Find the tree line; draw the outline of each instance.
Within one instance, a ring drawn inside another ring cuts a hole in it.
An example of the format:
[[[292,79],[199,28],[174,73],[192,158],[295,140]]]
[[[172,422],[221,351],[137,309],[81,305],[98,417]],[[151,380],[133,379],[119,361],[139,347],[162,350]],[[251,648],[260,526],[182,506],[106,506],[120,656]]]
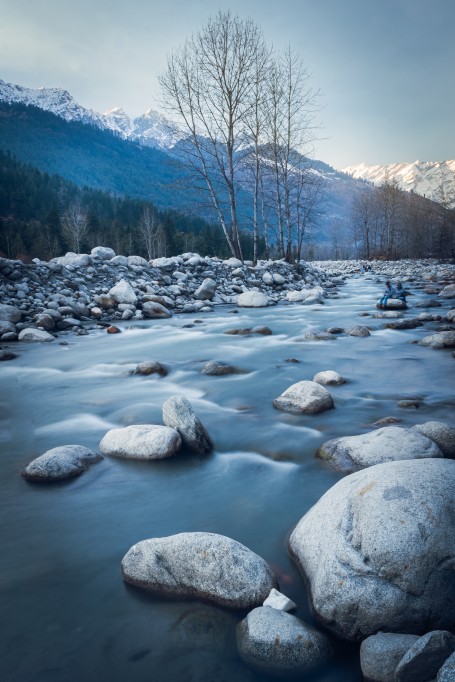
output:
[[[137,254],[149,259],[164,256],[171,256],[190,251],[226,258],[230,253],[219,226],[208,222],[199,217],[172,210],[159,210],[150,202],[115,195],[86,187],[82,188],[59,176],[43,173],[30,165],[21,163],[9,153],[0,150],[0,254],[8,258],[39,258],[45,260],[61,255],[69,250],[78,252],[91,250],[94,246],[103,245],[112,247],[118,254],[128,255]],[[242,248],[248,257],[252,257],[253,245],[251,235],[242,235]],[[264,244],[260,243],[260,253],[264,254]]]
[[[367,187],[355,197],[352,208],[351,225],[352,250],[354,257],[367,259],[372,258],[398,259],[403,258],[425,258],[432,257],[445,259],[455,257],[455,210],[450,208],[450,201],[447,197],[441,196],[441,203],[434,202],[413,192],[405,192],[399,189],[397,182],[386,178],[380,187]]]

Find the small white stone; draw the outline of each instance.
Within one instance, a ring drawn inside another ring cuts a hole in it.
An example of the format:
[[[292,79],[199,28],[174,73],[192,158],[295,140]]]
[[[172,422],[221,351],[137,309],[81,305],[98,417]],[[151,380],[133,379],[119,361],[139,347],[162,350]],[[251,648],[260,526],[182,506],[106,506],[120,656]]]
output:
[[[288,612],[296,608],[296,604],[291,600],[283,594],[274,588],[272,588],[269,595],[263,603],[263,606],[268,606],[275,609],[283,611]]]

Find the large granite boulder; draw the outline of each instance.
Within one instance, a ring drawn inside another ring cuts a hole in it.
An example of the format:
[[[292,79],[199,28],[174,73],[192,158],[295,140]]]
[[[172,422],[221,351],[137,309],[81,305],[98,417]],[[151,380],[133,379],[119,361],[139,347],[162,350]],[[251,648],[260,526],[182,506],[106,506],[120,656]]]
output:
[[[181,448],[181,439],[179,433],[174,429],[164,426],[147,424],[149,425],[132,425],[122,428],[112,429],[105,434],[101,441],[99,446],[102,453],[111,456],[128,459],[153,460],[172,456]]]
[[[257,291],[247,291],[239,295],[237,299],[237,305],[240,307],[266,307],[269,301],[268,297],[264,293]]]
[[[182,598],[196,598],[209,600],[221,605],[233,608],[250,609],[262,603],[276,583],[276,578],[267,563],[259,556],[240,543],[230,538],[217,534],[201,532],[179,534],[162,538],[153,538],[142,541],[132,546],[122,560],[122,576],[125,581],[154,593]]]
[[[22,472],[22,476],[27,480],[41,482],[49,482],[62,480],[76,477],[86,471],[90,465],[101,460],[102,456],[100,454],[80,445],[66,445],[53,448],[32,461]]]
[[[381,632],[367,637],[362,643],[360,649],[360,660],[361,668],[364,678],[370,682],[394,682],[395,669],[405,654],[415,642],[419,640],[419,636],[405,634]]]
[[[317,618],[340,637],[350,640],[360,640],[381,630],[385,631],[417,634],[433,629],[453,629],[455,625],[455,461],[446,459],[423,459],[392,462],[376,465],[350,475],[339,481],[313,506],[297,525],[290,538],[289,545],[291,554],[308,581],[313,608]]]
[[[137,301],[137,297],[131,284],[125,280],[121,280],[110,289],[108,293],[109,297],[115,301],[120,304],[129,304],[136,305]]]
[[[240,655],[247,665],[261,673],[272,676],[303,679],[305,675],[313,672],[319,667],[328,662],[332,655],[332,649],[329,641],[326,636],[303,622],[297,617],[285,612],[266,606],[254,608],[236,628],[237,647]]]
[[[413,428],[423,435],[435,442],[442,452],[444,457],[455,458],[455,428],[443,422],[434,421],[430,421],[422,424],[415,425]]]
[[[213,444],[206,430],[194,411],[190,403],[184,396],[178,395],[174,395],[167,399],[163,405],[163,420],[164,424],[177,430],[186,446],[195,452],[201,454],[205,454],[209,452],[213,449]]]
[[[418,459],[444,456],[437,444],[414,429],[409,429],[397,426],[387,426],[382,428],[359,435],[332,439],[322,444],[316,453],[318,457],[328,462],[341,471],[349,473],[367,467],[385,462],[409,459]]]
[[[274,408],[287,412],[294,413],[315,414],[333,408],[334,406],[333,400],[329,392],[321,385],[313,381],[302,381],[292,385],[273,401]]]
[[[387,310],[400,310],[408,308],[406,302],[400,299],[393,298],[389,298],[387,301],[385,308]],[[378,299],[376,306],[379,309],[381,309],[381,306]]]

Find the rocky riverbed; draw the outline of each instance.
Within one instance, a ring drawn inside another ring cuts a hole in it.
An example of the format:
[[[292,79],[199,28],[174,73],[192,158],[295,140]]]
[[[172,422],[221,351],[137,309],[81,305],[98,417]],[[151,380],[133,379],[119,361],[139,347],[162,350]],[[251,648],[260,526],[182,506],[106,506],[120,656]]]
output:
[[[52,264],[2,261],[2,313],[21,314],[1,336],[3,352],[16,352],[15,361],[3,364],[1,504],[9,521],[4,530],[1,586],[9,622],[0,639],[5,677],[12,682],[149,679],[165,682],[190,681],[261,682],[271,675],[338,682],[414,680],[448,680],[453,672],[455,514],[453,493],[455,458],[452,337],[455,320],[451,297],[455,267],[431,261],[376,264],[373,273],[359,274],[359,263],[302,264],[299,272],[284,263],[243,264],[204,259],[194,254],[147,264],[104,253],[69,257]],[[386,277],[400,278],[411,292],[406,311],[377,311],[374,304]],[[51,344],[22,343],[23,330],[36,330],[46,311],[54,311]],[[123,332],[112,337],[104,330],[113,323]],[[148,316],[149,304],[161,314]]]

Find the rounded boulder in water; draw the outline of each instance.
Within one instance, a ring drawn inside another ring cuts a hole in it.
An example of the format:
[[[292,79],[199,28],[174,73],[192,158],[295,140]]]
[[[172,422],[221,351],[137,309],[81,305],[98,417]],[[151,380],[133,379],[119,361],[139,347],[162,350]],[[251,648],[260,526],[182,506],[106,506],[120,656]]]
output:
[[[211,533],[193,532],[174,535],[168,537],[147,539],[132,546],[122,560],[122,576],[126,582],[154,593],[182,598],[196,598],[208,600],[227,607],[243,609],[249,609],[263,603],[272,588],[277,586],[276,579],[268,564],[259,556],[240,543],[228,537]]]
[[[342,639],[360,640],[379,631],[420,634],[424,623],[427,629],[453,630],[455,623],[455,461],[446,459],[423,459],[392,462],[376,465],[350,475],[339,481],[305,514],[291,534],[289,548],[292,556],[309,583],[311,600],[316,618]]]

